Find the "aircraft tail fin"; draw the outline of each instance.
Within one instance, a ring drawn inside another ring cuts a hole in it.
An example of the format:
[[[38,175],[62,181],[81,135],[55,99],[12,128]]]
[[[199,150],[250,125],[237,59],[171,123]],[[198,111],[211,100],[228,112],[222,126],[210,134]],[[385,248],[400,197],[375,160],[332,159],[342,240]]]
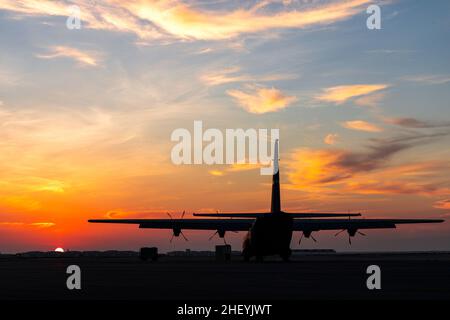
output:
[[[279,139],[275,140],[274,148],[273,173],[272,191],[271,204],[271,213],[281,213],[280,191],[279,176]]]

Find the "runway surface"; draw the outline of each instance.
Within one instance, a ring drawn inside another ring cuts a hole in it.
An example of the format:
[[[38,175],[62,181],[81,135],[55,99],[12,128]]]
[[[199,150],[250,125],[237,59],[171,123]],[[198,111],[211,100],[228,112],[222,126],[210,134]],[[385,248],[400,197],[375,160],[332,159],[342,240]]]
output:
[[[264,300],[291,299],[450,299],[450,253],[433,253],[385,254],[338,254],[298,256],[289,263],[273,260],[260,263],[255,262],[244,263],[239,256],[228,262],[217,262],[214,258],[186,257],[163,257],[157,262],[141,262],[136,257],[116,258],[96,258],[89,257],[69,258],[65,257],[43,258],[0,257],[0,299],[142,299],[181,300],[186,301],[198,299],[225,300],[239,300],[260,299]],[[82,289],[70,291],[66,286],[66,268],[70,265],[78,265],[82,272],[81,277]],[[381,268],[381,290],[368,290],[366,286],[367,277],[366,268],[374,263]]]

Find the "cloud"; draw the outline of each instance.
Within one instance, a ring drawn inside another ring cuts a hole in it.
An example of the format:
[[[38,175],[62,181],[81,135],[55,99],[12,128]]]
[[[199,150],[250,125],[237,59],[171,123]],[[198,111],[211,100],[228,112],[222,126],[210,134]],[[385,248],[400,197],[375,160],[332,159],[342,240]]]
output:
[[[81,1],[76,3],[80,8],[83,18],[88,28],[125,32],[132,32],[141,38],[150,39],[156,39],[169,36],[180,39],[213,40],[221,40],[233,38],[243,34],[260,33],[278,29],[303,28],[328,25],[351,18],[365,9],[372,0],[352,0],[311,5],[302,8],[292,9],[284,7],[274,13],[261,12],[257,10],[266,5],[245,9],[241,7],[227,10],[206,10],[178,1],[110,0],[99,2]],[[70,14],[68,7],[70,3],[47,0],[0,0],[0,9],[6,10],[21,14],[40,16],[66,16]]]
[[[321,101],[330,102],[337,104],[341,104],[348,100],[352,98],[361,96],[365,95],[381,90],[388,88],[389,85],[385,84],[360,84],[358,85],[345,85],[332,87],[324,89],[322,94],[316,96],[316,99]]]
[[[385,94],[383,93],[374,93],[376,94],[372,94],[360,97],[360,98],[355,99],[355,104],[359,106],[365,107],[369,107],[373,108],[377,107],[380,102],[385,98]]]
[[[22,222],[0,222],[0,226],[21,226],[25,224]]]
[[[34,222],[36,223],[31,223],[28,225],[40,228],[47,228],[55,226],[57,224],[50,222]]]
[[[227,68],[219,71],[213,72],[205,73],[200,76],[200,80],[204,83],[209,86],[213,86],[225,84],[229,83],[242,82],[265,82],[270,81],[289,80],[298,78],[298,75],[290,74],[275,74],[258,76],[254,76],[247,74],[238,74],[241,68],[235,67],[231,68]]]
[[[178,211],[174,210],[169,210],[165,207],[164,209],[152,211],[148,210],[139,211],[133,210],[132,211],[119,209],[112,210],[107,212],[104,216],[109,219],[130,218],[140,219],[149,218],[154,218],[159,216],[163,216],[167,218],[167,213],[171,213],[175,219],[177,216],[175,215],[182,214]]]
[[[227,171],[230,172],[237,172],[248,171],[253,170],[260,169],[263,164],[255,163],[243,163],[241,164],[233,164],[227,168]]]
[[[366,50],[367,53],[380,54],[394,54],[409,53],[413,53],[416,51],[412,50],[396,49],[378,49],[374,50]]]
[[[450,210],[450,199],[443,199],[445,200],[440,200],[435,202],[434,204],[434,208]]]
[[[291,96],[285,95],[283,92],[273,87],[271,88],[258,88],[254,89],[254,92],[248,93],[238,90],[228,90],[227,93],[236,100],[237,103],[245,110],[250,113],[261,114],[271,112],[275,112],[284,109],[297,100],[296,96]]]
[[[62,16],[68,14],[68,5],[62,1],[40,0],[24,0],[20,1],[8,0],[0,0],[0,9],[6,10],[29,15],[39,15]]]
[[[209,174],[215,176],[223,176],[224,174],[224,172],[219,170],[212,170],[208,171]]]
[[[387,118],[383,120],[387,123],[408,128],[431,128],[446,127],[450,126],[450,122],[432,122],[419,120],[415,118],[403,117],[399,117],[395,118]]]
[[[75,48],[63,46],[54,46],[49,49],[49,53],[45,54],[37,54],[36,57],[43,59],[48,59],[59,58],[63,57],[72,59],[76,61],[79,65],[84,66],[90,66],[94,67],[98,66],[99,60],[98,54],[90,52],[85,52]]]
[[[49,228],[55,226],[56,224],[52,222],[35,222],[31,223],[17,222],[0,222],[0,226],[12,227],[23,226],[28,226],[40,228]]]
[[[240,164],[234,163],[236,164],[227,165],[224,170],[212,170],[208,171],[209,174],[215,176],[222,176],[226,175],[230,173],[235,173],[260,169],[265,164],[255,163],[244,163]]]
[[[210,53],[214,51],[215,50],[209,47],[205,48],[204,48],[195,52],[195,54],[200,54],[198,55]]]
[[[355,152],[346,150],[328,149],[320,149],[316,150],[305,148],[294,150],[288,158],[287,167],[289,187],[293,189],[301,189],[302,191],[333,195],[338,193],[347,194],[410,194],[442,196],[448,194],[450,189],[446,186],[445,179],[441,181],[441,173],[450,169],[449,164],[443,161],[425,161],[414,163],[398,164],[392,165],[391,160],[401,152],[415,146],[415,144],[399,144],[387,142],[378,142],[372,144],[364,151]]]
[[[77,1],[76,4],[80,9],[82,24],[82,28],[86,28],[116,32],[127,32],[136,34],[140,39],[159,39],[164,36],[153,26],[143,23],[133,14],[124,7],[125,1],[107,0],[103,1]],[[30,16],[39,16],[50,17],[55,16],[68,17],[73,13],[69,7],[75,3],[65,1],[43,0],[23,0],[19,1],[13,0],[0,0],[0,9],[6,10],[29,17]]]
[[[200,76],[200,80],[204,83],[210,86],[222,85],[223,84],[235,82],[249,81],[250,77],[247,75],[241,75],[235,74],[240,70],[237,66],[232,68],[226,68],[220,71],[205,73]]]
[[[450,166],[448,164],[444,165],[434,162],[427,162],[397,166],[393,168],[389,168],[389,161],[395,156],[401,152],[422,145],[427,144],[441,137],[448,135],[448,133],[436,133],[434,134],[413,134],[385,139],[369,139],[370,143],[366,146],[365,150],[356,152],[352,151],[336,149],[322,149],[316,150],[304,148],[295,150],[288,161],[288,167],[291,172],[289,176],[290,181],[303,184],[302,180],[309,185],[323,185],[340,183],[357,175],[375,172],[382,169],[389,173],[388,177],[391,177],[408,173],[417,175],[421,172],[426,173],[441,171]],[[364,183],[371,183],[370,179],[363,180]]]
[[[365,121],[359,120],[355,120],[353,121],[347,121],[341,124],[344,127],[348,129],[361,131],[372,132],[379,132],[383,131],[383,129],[375,125]]]
[[[326,135],[324,139],[324,143],[325,143],[329,145],[333,145],[337,142],[338,136],[338,134],[330,134]]]
[[[390,194],[394,194],[433,195],[440,194],[446,191],[442,189],[435,185],[421,182],[409,182],[383,181],[381,179],[376,181],[366,183],[368,182],[348,183],[347,188],[348,192],[352,192],[360,194],[370,195],[379,194],[383,195]]]
[[[68,188],[67,184],[61,181],[52,179],[47,179],[34,177],[30,178],[24,179],[23,183],[27,185],[30,191],[44,192],[63,193],[65,192],[65,188]]]
[[[178,38],[204,40],[220,40],[233,38],[242,34],[262,32],[273,29],[298,28],[304,28],[319,25],[325,25],[350,18],[360,12],[370,1],[366,0],[353,0],[349,1],[337,2],[318,6],[300,11],[296,10],[277,12],[273,14],[258,13],[254,8],[248,9],[241,8],[228,11],[211,11],[201,10],[177,1],[129,1],[124,3],[124,7],[141,19],[149,21],[166,32]]]
[[[402,80],[412,82],[424,84],[429,85],[438,85],[445,84],[450,82],[450,76],[448,75],[419,75],[415,76],[407,76],[402,78]]]

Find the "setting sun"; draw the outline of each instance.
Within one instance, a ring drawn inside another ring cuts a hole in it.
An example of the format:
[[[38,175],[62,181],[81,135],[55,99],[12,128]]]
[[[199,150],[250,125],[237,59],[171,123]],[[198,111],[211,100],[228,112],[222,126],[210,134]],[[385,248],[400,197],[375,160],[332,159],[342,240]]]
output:
[[[57,252],[61,252],[62,253],[66,251],[62,248],[60,247],[57,248],[53,251]]]

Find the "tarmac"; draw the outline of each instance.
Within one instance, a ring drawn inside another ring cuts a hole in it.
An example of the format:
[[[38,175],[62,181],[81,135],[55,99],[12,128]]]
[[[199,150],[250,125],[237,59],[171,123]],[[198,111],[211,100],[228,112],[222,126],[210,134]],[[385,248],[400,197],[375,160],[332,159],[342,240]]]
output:
[[[0,256],[0,300],[35,300],[74,299],[95,300],[102,299],[151,300],[168,300],[191,301],[195,300],[224,301],[330,299],[450,299],[450,252],[424,252],[422,253],[346,253],[297,255],[293,257],[291,262],[286,263],[274,258],[259,262],[244,262],[241,257],[233,256],[231,261],[216,261],[214,257],[162,257],[157,261],[142,262],[136,257],[34,257]],[[78,265],[81,270],[81,290],[68,290],[66,283],[69,276],[66,272],[69,265]],[[366,272],[369,265],[378,265],[381,270],[381,290],[368,290],[366,283],[367,279],[370,275]]]

